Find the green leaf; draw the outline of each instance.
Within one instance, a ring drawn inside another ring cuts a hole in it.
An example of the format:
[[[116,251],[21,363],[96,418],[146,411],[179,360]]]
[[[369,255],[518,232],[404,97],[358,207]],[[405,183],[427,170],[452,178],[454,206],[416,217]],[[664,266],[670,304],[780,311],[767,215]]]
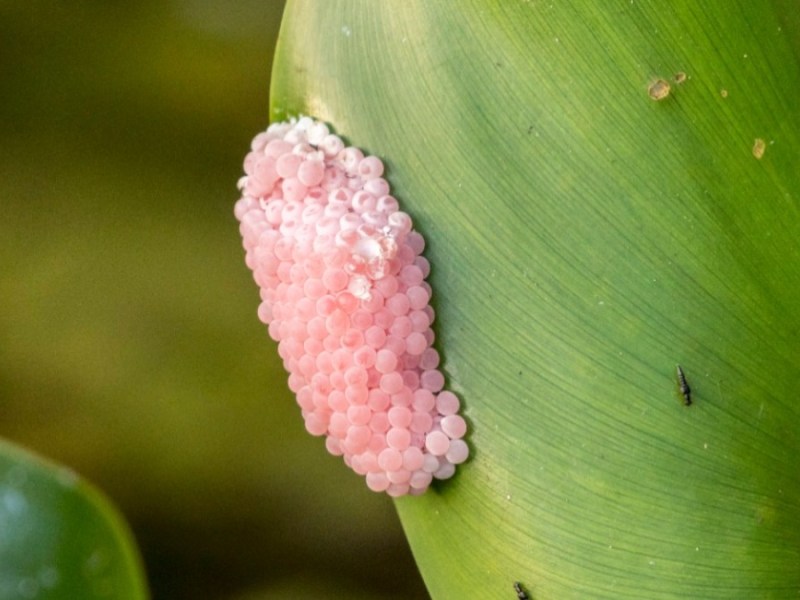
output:
[[[582,598],[786,598],[800,593],[800,481],[797,464],[800,373],[800,43],[796,2],[713,1],[660,3],[630,0],[595,3],[550,2],[297,0],[287,6],[273,74],[272,118],[303,113],[328,121],[352,143],[386,160],[393,191],[427,239],[439,339],[450,387],[460,394],[471,429],[472,458],[455,476],[421,498],[402,498],[397,507],[432,598],[513,598],[512,582],[521,581],[536,600]],[[692,389],[693,405],[684,407],[676,378],[679,363]],[[670,94],[656,102],[648,87],[660,78],[670,84]]]
[[[67,468],[49,463],[6,441],[0,440],[0,599],[86,599],[143,600],[148,598],[141,564],[128,528],[118,513],[102,494]]]

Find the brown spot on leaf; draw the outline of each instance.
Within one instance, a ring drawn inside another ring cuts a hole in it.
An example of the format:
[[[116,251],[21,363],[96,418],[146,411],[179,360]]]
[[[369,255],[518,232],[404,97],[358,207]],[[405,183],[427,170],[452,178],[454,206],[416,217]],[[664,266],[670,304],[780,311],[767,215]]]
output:
[[[760,138],[755,138],[754,144],[752,148],[752,152],[753,156],[757,159],[761,159],[765,152],[766,148],[766,144],[764,140]]]
[[[662,100],[669,96],[671,87],[667,81],[663,79],[657,79],[651,83],[648,89],[648,93],[651,99],[658,101]]]

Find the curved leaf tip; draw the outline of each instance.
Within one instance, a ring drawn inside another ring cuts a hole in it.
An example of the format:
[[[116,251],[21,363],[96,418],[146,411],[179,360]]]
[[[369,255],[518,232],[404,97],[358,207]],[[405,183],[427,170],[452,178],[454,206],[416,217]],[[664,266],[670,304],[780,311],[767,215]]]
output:
[[[102,494],[67,468],[46,461],[6,441],[0,440],[0,576],[0,598],[87,599],[144,600],[148,597],[141,562],[128,528],[117,511]]]

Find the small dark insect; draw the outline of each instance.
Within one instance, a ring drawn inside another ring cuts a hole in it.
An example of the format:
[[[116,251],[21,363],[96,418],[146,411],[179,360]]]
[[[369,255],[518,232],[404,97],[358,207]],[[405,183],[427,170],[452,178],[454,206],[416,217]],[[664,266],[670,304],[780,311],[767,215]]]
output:
[[[529,600],[529,596],[524,590],[519,582],[514,582],[513,586],[515,591],[517,595],[517,600]]]
[[[684,373],[680,365],[677,365],[677,376],[679,387],[680,392],[684,399],[684,405],[688,406],[692,404],[691,395],[691,389],[688,384]]]

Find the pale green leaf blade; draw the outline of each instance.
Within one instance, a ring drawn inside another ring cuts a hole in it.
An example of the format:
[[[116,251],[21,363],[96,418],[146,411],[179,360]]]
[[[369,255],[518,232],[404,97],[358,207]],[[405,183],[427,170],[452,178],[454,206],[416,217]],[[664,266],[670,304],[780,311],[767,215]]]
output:
[[[791,3],[683,2],[664,4],[624,1],[578,5],[561,2],[364,2],[359,1],[289,2],[273,74],[273,118],[303,113],[327,120],[352,143],[386,159],[392,189],[428,240],[440,343],[450,384],[463,398],[474,458],[455,477],[424,497],[401,499],[397,507],[433,598],[512,596],[512,581],[523,581],[536,598],[785,598],[800,591],[800,502],[798,416],[800,305],[800,72],[797,18],[783,13]],[[683,407],[674,372],[681,363],[693,390],[693,406]],[[670,83],[671,94],[658,102],[649,97],[648,85],[660,78]]]

